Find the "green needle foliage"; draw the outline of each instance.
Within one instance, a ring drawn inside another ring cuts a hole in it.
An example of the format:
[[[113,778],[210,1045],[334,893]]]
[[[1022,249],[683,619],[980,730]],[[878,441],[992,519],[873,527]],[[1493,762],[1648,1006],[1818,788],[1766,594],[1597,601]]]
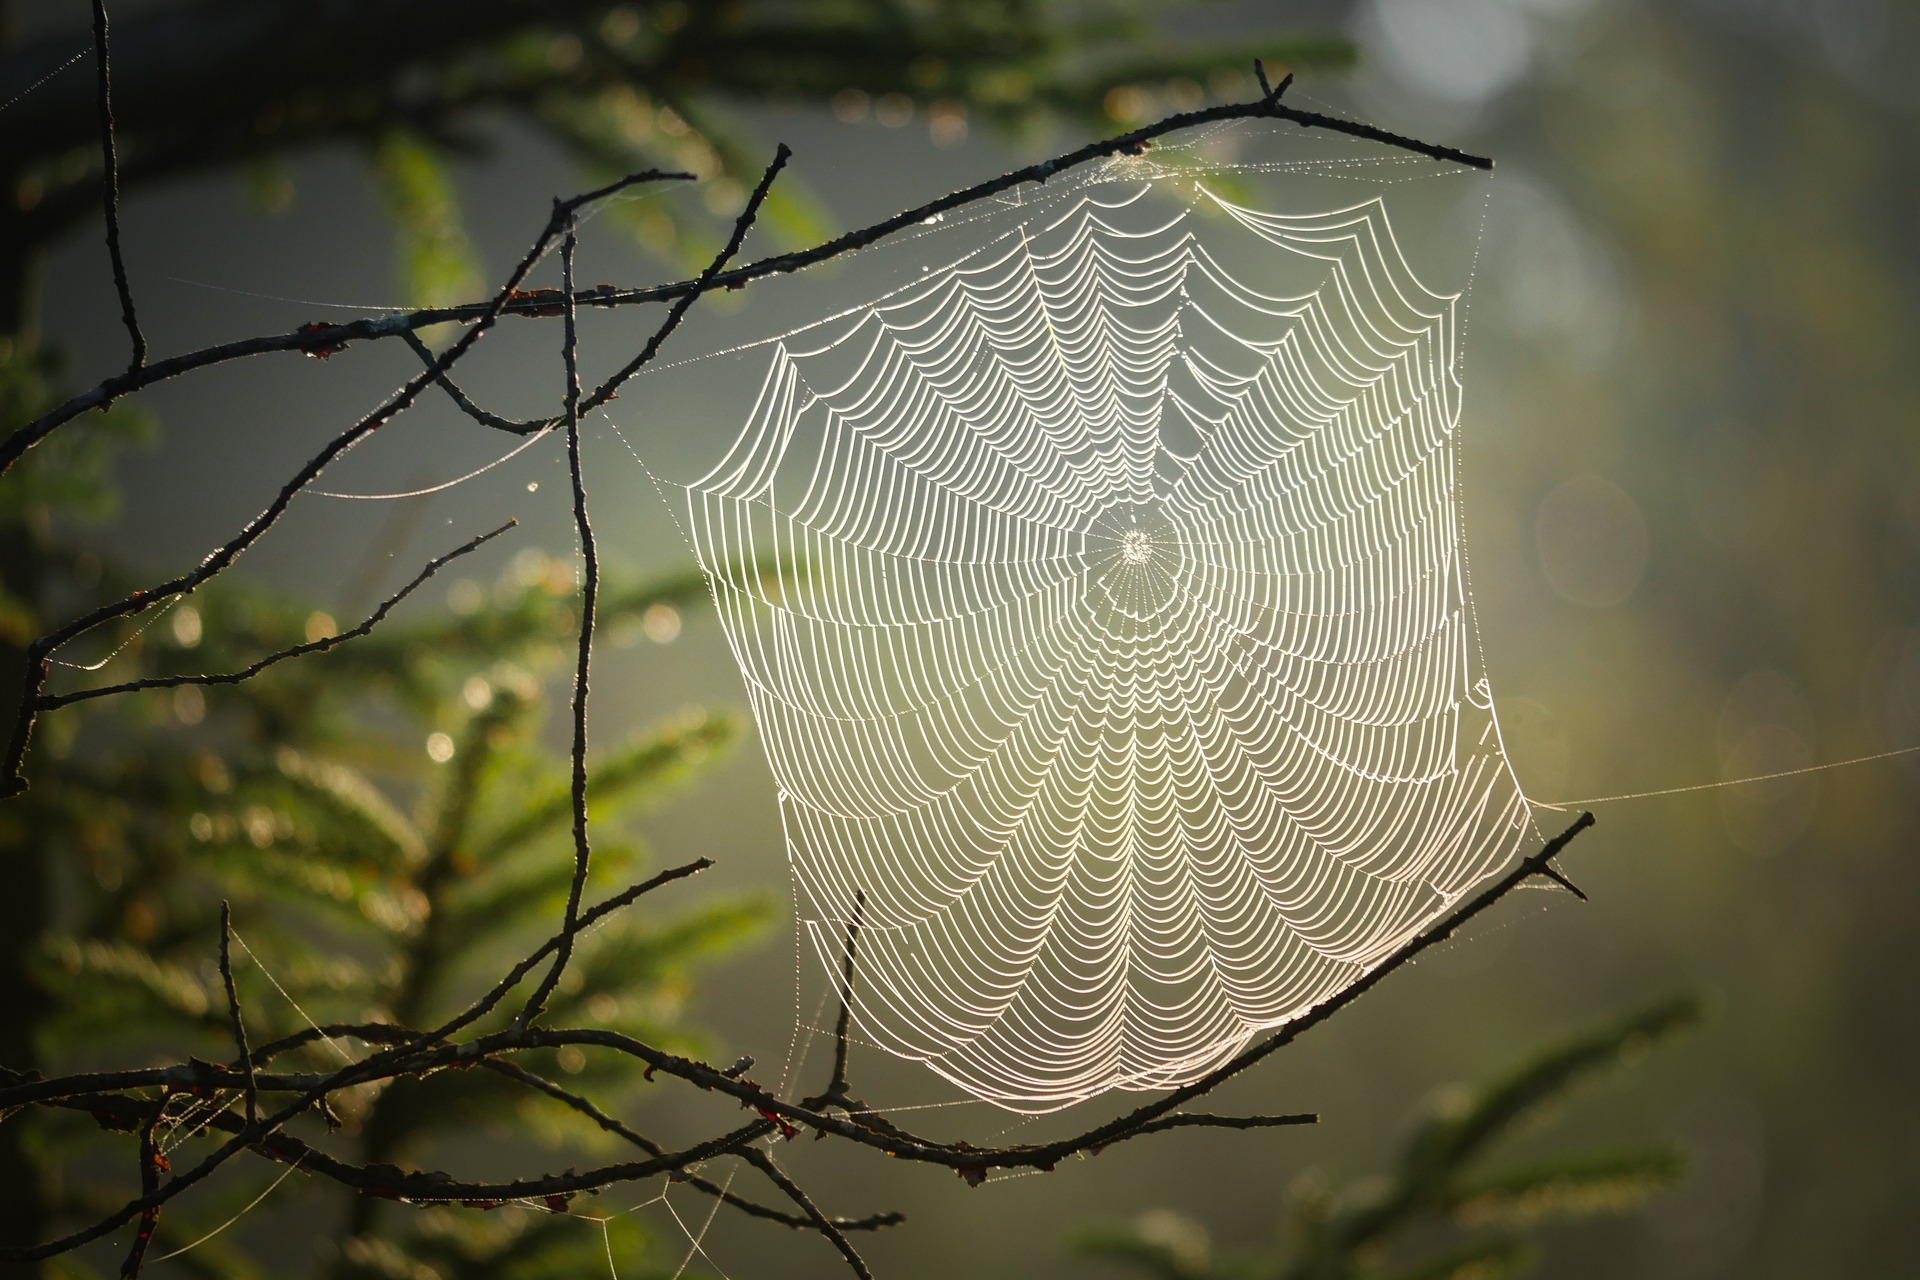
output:
[[[1652,1145],[1615,1150],[1571,1150],[1540,1162],[1489,1173],[1480,1167],[1499,1144],[1563,1102],[1583,1083],[1634,1062],[1648,1047],[1699,1019],[1698,1001],[1686,997],[1657,1005],[1545,1049],[1498,1080],[1437,1110],[1412,1133],[1388,1178],[1358,1184],[1344,1195],[1323,1187],[1294,1197],[1289,1248],[1279,1256],[1214,1258],[1198,1225],[1163,1210],[1126,1226],[1096,1226],[1081,1233],[1074,1245],[1084,1255],[1114,1260],[1157,1280],[1501,1280],[1527,1272],[1537,1256],[1528,1231],[1544,1222],[1631,1211],[1684,1176],[1684,1160],[1671,1146]]]
[[[221,901],[232,903],[233,971],[253,1045],[321,1024],[435,1025],[499,977],[503,956],[522,954],[557,928],[573,870],[566,758],[541,738],[544,680],[569,669],[579,619],[572,567],[523,550],[495,582],[435,580],[455,608],[436,612],[412,601],[368,637],[277,667],[245,685],[151,691],[73,706],[45,717],[33,788],[0,811],[15,847],[31,846],[62,909],[37,938],[17,988],[33,1002],[31,1061],[44,1072],[137,1063],[145,1053],[229,1062],[235,1055],[219,956]],[[507,1206],[490,1214],[408,1209],[294,1173],[260,1212],[313,1225],[287,1246],[256,1255],[257,1233],[227,1231],[180,1260],[207,1277],[286,1274],[291,1265],[337,1277],[547,1277],[605,1265],[608,1236],[581,1217]],[[694,963],[747,937],[767,915],[767,901],[725,898],[688,909],[620,912],[583,937],[546,1021],[606,1028],[690,1051],[701,1045],[680,1017]],[[609,1140],[593,1122],[496,1069],[446,1073],[336,1097],[337,1153],[357,1164],[415,1167],[474,1137],[524,1152],[604,1149]],[[4,613],[15,644],[80,602],[15,571],[71,569],[74,514],[107,503],[101,473],[112,441],[134,429],[119,410],[35,453],[0,483],[0,533],[32,557],[10,557]],[[101,679],[225,671],[336,627],[308,607],[225,578],[156,617],[135,618]],[[656,870],[628,820],[727,748],[740,727],[733,717],[692,710],[597,751],[590,761],[590,802],[597,827],[591,900]],[[104,1133],[84,1111],[9,1116],[39,1172],[41,1236],[112,1209],[131,1189],[124,1134]],[[282,1172],[264,1163],[167,1210],[155,1254],[186,1244],[242,1210]],[[518,1055],[514,1067],[609,1101],[644,1089],[633,1073],[566,1049]],[[696,574],[608,589],[599,616],[612,637],[652,611],[696,606],[706,595]],[[276,1070],[328,1070],[366,1045],[343,1033],[277,1061]],[[162,1146],[187,1141],[202,1117],[178,1094],[159,1133]],[[623,1260],[646,1257],[637,1223],[618,1217],[604,1227]],[[111,567],[92,571],[93,594],[125,587]],[[307,1244],[316,1232],[336,1241],[316,1263]],[[51,1274],[95,1274],[67,1256]]]

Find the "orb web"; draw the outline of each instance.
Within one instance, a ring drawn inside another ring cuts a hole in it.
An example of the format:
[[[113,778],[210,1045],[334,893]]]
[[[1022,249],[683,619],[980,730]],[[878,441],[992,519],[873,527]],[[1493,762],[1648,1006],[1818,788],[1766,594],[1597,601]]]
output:
[[[1360,977],[1536,836],[1501,748],[1467,601],[1458,503],[1458,297],[1429,291],[1406,263],[1379,195],[1314,213],[1273,213],[1231,201],[1189,173],[1122,160],[1077,189],[1007,213],[1014,225],[965,257],[855,309],[756,349],[759,393],[725,460],[684,489],[687,531],[710,580],[776,782],[803,921],[829,968],[861,899],[856,1016],[865,1035],[980,1097],[1017,1110],[1049,1110],[1114,1088],[1151,1089],[1186,1083]]]

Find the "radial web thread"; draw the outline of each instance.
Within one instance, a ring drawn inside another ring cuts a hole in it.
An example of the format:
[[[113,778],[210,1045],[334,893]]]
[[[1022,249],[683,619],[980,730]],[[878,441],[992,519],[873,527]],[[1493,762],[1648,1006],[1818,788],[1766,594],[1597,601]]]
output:
[[[836,965],[856,893],[863,895],[856,1012],[863,1033],[978,1096],[1017,1110],[1047,1110],[1109,1090],[1178,1086],[1355,980],[1537,836],[1500,745],[1463,581],[1457,493],[1456,297],[1428,292],[1405,260],[1379,198],[1307,217],[1258,212],[1182,177],[1176,200],[1148,167],[1121,162],[1071,196],[1037,206],[982,249],[867,306],[767,345],[757,403],[724,461],[684,490],[687,530],[711,583],[774,773],[807,928],[828,967]]]

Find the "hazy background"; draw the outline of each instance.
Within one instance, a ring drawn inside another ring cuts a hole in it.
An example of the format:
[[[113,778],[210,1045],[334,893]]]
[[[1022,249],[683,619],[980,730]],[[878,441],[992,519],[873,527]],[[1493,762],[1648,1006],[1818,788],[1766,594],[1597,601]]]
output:
[[[1341,27],[1361,42],[1362,70],[1297,90],[1391,128],[1499,158],[1469,321],[1464,473],[1471,572],[1490,672],[1515,767],[1530,795],[1549,800],[1682,787],[1920,744],[1920,255],[1913,7],[1870,0],[1374,0],[1283,7],[1287,25]],[[970,1189],[946,1173],[803,1144],[790,1155],[832,1212],[904,1208],[911,1221],[865,1247],[883,1277],[1092,1275],[1060,1246],[1072,1223],[1168,1205],[1197,1217],[1225,1247],[1265,1243],[1288,1183],[1310,1169],[1365,1173],[1441,1086],[1484,1076],[1554,1033],[1681,987],[1706,990],[1717,1009],[1709,1024],[1567,1117],[1567,1128],[1613,1138],[1677,1136],[1693,1154],[1691,1181],[1642,1217],[1554,1234],[1545,1273],[1578,1278],[1890,1274],[1920,1255],[1920,1028],[1913,997],[1918,756],[1757,785],[1604,804],[1565,864],[1593,901],[1530,892],[1222,1095],[1219,1109],[1318,1110],[1317,1130],[1156,1137],[1059,1171]],[[275,217],[251,211],[236,176],[186,182],[124,205],[125,246],[148,335],[160,354],[395,303],[389,230],[355,156],[322,152],[292,162],[293,202]],[[269,356],[147,392],[165,435],[125,464],[125,509],[106,539],[158,575],[194,561],[256,511],[296,464],[409,372],[405,349],[386,342],[326,362]],[[461,488],[403,504],[310,499],[239,567],[347,618],[440,551],[511,513],[528,526],[480,575],[527,547],[572,554],[560,441],[551,440]],[[924,118],[897,127],[798,113],[741,117],[758,137],[794,146],[793,174],[847,227],[1081,140],[1065,134],[1016,150],[977,129],[958,147],[933,148]],[[751,744],[650,825],[661,858],[719,857],[710,891],[786,884],[771,783]],[[594,705],[606,733],[690,701],[740,706],[737,679],[711,620],[693,616],[673,644],[604,649]],[[470,232],[496,278],[577,180],[572,165],[526,135],[458,171]],[[696,999],[716,1056],[784,1060],[797,1014],[792,939],[775,931],[757,950],[703,974]],[[370,492],[434,484],[497,456],[501,441],[433,403],[398,423],[321,487]],[[89,384],[125,359],[103,252],[91,227],[59,252],[46,281],[45,328]],[[634,572],[686,561],[658,500],[600,437],[592,484],[603,555]],[[461,379],[502,413],[543,410],[560,385],[551,327],[508,324]],[[832,1274],[842,1266],[820,1242],[723,1216],[704,1240],[711,1263],[736,1276]],[[584,281],[644,282],[666,270],[598,223],[582,247]],[[864,1054],[854,1064],[872,1102],[928,1102],[951,1096],[928,1076]],[[1177,15],[1170,32],[1219,34],[1272,22],[1278,5],[1215,5]],[[651,420],[636,394],[619,412],[643,447],[734,424]],[[1027,1131],[979,1106],[922,1114],[980,1142]],[[637,310],[594,320],[592,351],[608,359],[647,319]],[[709,314],[689,343],[717,341],[728,315]]]

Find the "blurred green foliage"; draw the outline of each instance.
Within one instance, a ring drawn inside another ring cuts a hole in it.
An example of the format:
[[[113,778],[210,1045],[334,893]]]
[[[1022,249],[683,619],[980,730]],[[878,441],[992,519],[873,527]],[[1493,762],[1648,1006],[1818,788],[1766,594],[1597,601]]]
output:
[[[1667,1145],[1572,1151],[1491,1173],[1480,1167],[1496,1146],[1551,1115],[1581,1084],[1635,1061],[1652,1045],[1699,1019],[1699,1002],[1689,998],[1664,1002],[1544,1049],[1487,1086],[1447,1096],[1407,1139],[1390,1174],[1339,1188],[1307,1175],[1295,1181],[1287,1247],[1282,1255],[1214,1257],[1204,1228],[1190,1219],[1161,1209],[1130,1224],[1088,1227],[1074,1241],[1081,1255],[1112,1260],[1158,1280],[1503,1280],[1529,1271],[1537,1256],[1527,1233],[1542,1222],[1630,1211],[1684,1175],[1681,1153]]]
[[[557,927],[573,870],[565,758],[541,742],[542,679],[570,661],[579,616],[573,568],[529,550],[492,583],[456,580],[449,610],[395,621],[330,653],[284,665],[243,686],[152,691],[69,708],[43,719],[30,791],[0,809],[0,838],[16,867],[31,862],[50,878],[55,917],[34,931],[9,1024],[34,1042],[4,1065],[58,1069],[195,1055],[222,1062],[234,1056],[217,956],[220,902],[233,903],[235,976],[255,1045],[318,1023],[433,1025],[497,978],[501,956],[529,949]],[[547,1276],[603,1262],[609,1241],[591,1224],[509,1207],[491,1215],[410,1210],[297,1177],[272,1202],[339,1231],[317,1271],[331,1276]],[[71,546],[72,522],[111,504],[103,472],[114,446],[138,435],[139,417],[119,409],[63,433],[0,480],[0,535],[9,547],[3,618],[13,648],[89,598],[138,585]],[[680,1017],[692,964],[749,936],[767,913],[767,900],[732,898],[662,914],[622,912],[586,935],[547,1015],[556,1023],[605,1027],[689,1049],[701,1043]],[[497,1073],[471,1070],[342,1095],[333,1114],[355,1162],[411,1165],[472,1134],[515,1147],[593,1148],[608,1140],[591,1122]],[[339,626],[301,603],[226,578],[171,606],[161,605],[105,641],[111,678],[224,671]],[[734,718],[692,710],[597,752],[589,764],[597,836],[592,883],[603,891],[638,879],[648,854],[627,820],[727,747],[739,729]],[[125,1136],[101,1133],[83,1113],[9,1117],[39,1169],[37,1237],[80,1224],[122,1202],[131,1170]],[[602,624],[611,633],[668,619],[706,597],[701,577],[690,572],[603,593]],[[159,1251],[191,1241],[236,1213],[281,1172],[270,1165],[230,1180],[165,1214]],[[194,1274],[233,1277],[285,1273],[286,1249],[256,1257],[244,1232],[230,1232],[186,1255]],[[523,1055],[523,1068],[608,1097],[633,1080],[574,1049]],[[8,408],[26,412],[45,395],[46,360],[7,368]],[[163,1128],[163,1145],[193,1142],[199,1118],[186,1098]],[[289,1055],[289,1069],[329,1067],[342,1049],[322,1041]],[[622,1218],[606,1224],[624,1258],[644,1255],[637,1225]],[[95,1274],[71,1256],[52,1264],[55,1275]]]

